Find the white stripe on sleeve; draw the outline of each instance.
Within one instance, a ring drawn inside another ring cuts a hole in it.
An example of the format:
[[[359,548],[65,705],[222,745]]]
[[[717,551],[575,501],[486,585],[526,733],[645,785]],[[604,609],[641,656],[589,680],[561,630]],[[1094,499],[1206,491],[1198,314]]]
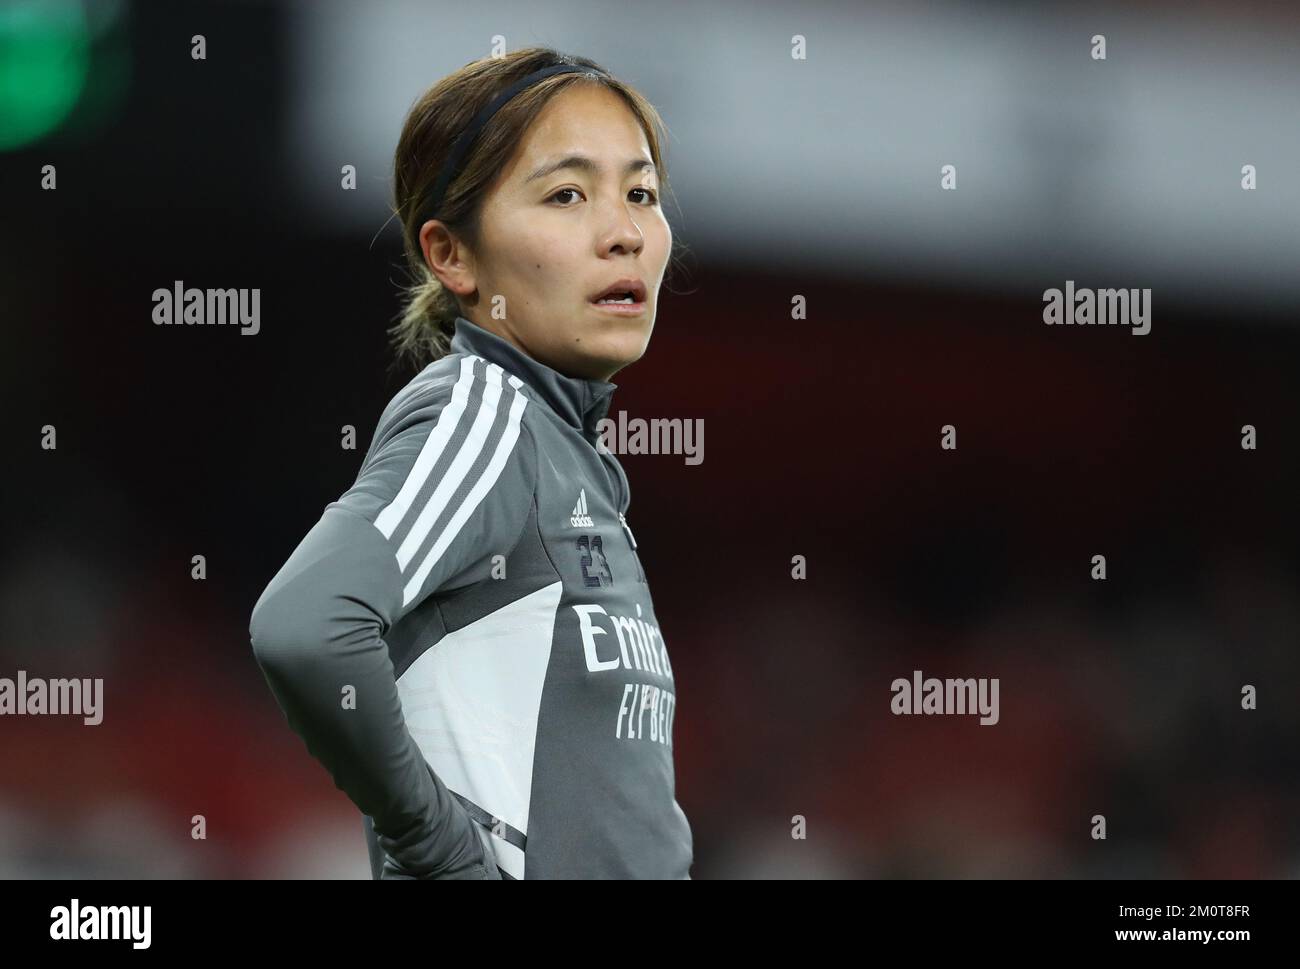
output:
[[[468,355],[461,360],[459,379],[453,389],[450,401],[439,415],[418,456],[394,500],[382,510],[374,524],[386,539],[392,536],[408,511],[455,431],[465,410],[470,390],[475,378],[473,368],[475,357]]]
[[[514,396],[505,429],[487,466],[428,554],[404,589],[403,606],[407,605],[418,593],[426,577],[449,546],[470,516],[499,478],[519,436],[522,415],[528,402],[523,394],[517,392]],[[495,414],[495,402],[494,398],[492,410]],[[500,386],[498,381],[497,390],[499,396]]]
[[[467,435],[461,444],[446,472],[441,478],[396,552],[399,567],[403,572],[417,552],[485,446],[496,416],[498,403],[503,391],[501,379],[503,371],[495,363],[487,366],[486,383],[479,408],[475,414]]]

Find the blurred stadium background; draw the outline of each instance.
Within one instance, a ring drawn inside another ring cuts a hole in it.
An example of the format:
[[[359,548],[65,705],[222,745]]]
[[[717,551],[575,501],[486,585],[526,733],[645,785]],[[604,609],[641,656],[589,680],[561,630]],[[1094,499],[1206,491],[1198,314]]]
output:
[[[648,357],[614,379],[628,416],[704,418],[706,460],[626,455],[635,527],[677,676],[677,796],[694,828],[697,877],[1295,877],[1300,874],[1300,475],[1295,458],[1300,410],[1300,57],[1300,7],[1249,2],[1058,5],[1021,3],[601,4],[0,2],[0,289],[4,314],[4,540],[0,558],[0,675],[104,677],[104,723],[92,729],[69,717],[0,718],[0,876],[369,877],[359,815],[288,727],[253,660],[246,628],[255,598],[322,510],[352,482],[380,409],[406,378],[389,375],[384,329],[396,311],[401,241],[386,209],[390,157],[405,109],[428,84],[504,40],[509,49],[540,43],[592,57],[643,89],[669,123],[670,219],[689,252],[668,283]],[[912,672],[1001,678],[1001,722],[889,715],[889,682]],[[1043,326],[1042,292],[1071,278],[1081,286],[1152,288],[1152,333]],[[177,280],[199,287],[261,287],[262,332],[153,326],[150,293]],[[958,191],[938,190],[940,165],[957,165]],[[938,449],[944,423],[958,425],[959,450]],[[791,295],[808,297],[809,320],[789,320]],[[358,427],[358,451],[337,447],[342,424]],[[1239,709],[1244,683],[1259,688],[1259,710]],[[358,166],[357,191],[339,190],[342,165]],[[1087,56],[1092,34],[1107,36],[1107,61]],[[1240,190],[1241,165],[1257,166],[1259,189]],[[1244,423],[1258,427],[1258,451],[1238,447]],[[39,449],[43,424],[58,426],[58,450]],[[1096,553],[1108,555],[1109,580],[1088,578]],[[1091,815],[1107,816],[1108,840],[1089,838]],[[808,556],[808,580],[791,581],[793,554]],[[807,36],[808,60],[790,59],[791,35]],[[207,581],[189,578],[193,554],[207,556]],[[190,840],[192,815],[207,817],[207,841]],[[40,190],[44,164],[57,166],[57,191]],[[807,818],[807,841],[790,840],[792,816]],[[205,35],[207,60],[190,59],[192,35]]]

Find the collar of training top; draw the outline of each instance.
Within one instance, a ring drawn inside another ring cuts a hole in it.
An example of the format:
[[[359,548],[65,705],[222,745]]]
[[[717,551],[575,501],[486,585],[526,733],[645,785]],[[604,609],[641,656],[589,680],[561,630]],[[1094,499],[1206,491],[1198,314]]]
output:
[[[530,357],[506,340],[463,317],[458,316],[450,346],[451,352],[477,355],[519,378],[559,416],[571,426],[583,432],[592,441],[598,436],[597,425],[607,414],[617,385],[609,381],[568,377]]]

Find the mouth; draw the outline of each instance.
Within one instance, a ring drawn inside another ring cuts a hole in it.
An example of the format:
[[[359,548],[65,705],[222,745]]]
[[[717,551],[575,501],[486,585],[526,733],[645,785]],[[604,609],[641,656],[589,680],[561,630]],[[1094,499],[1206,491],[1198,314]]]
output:
[[[604,311],[617,313],[621,315],[633,315],[644,311],[646,307],[647,290],[643,281],[634,277],[626,277],[615,281],[597,294],[589,298],[590,302]]]

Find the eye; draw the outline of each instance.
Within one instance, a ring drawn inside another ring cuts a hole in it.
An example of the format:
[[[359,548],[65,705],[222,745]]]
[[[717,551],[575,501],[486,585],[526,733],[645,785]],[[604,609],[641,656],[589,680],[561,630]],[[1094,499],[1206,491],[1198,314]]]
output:
[[[653,205],[658,203],[658,196],[653,190],[643,187],[637,187],[628,191],[633,192],[642,192],[648,197],[643,204]],[[558,190],[549,197],[546,201],[555,201],[565,193],[573,193],[577,195],[582,195],[577,189],[570,187],[566,187]],[[571,207],[566,204],[560,207]]]

